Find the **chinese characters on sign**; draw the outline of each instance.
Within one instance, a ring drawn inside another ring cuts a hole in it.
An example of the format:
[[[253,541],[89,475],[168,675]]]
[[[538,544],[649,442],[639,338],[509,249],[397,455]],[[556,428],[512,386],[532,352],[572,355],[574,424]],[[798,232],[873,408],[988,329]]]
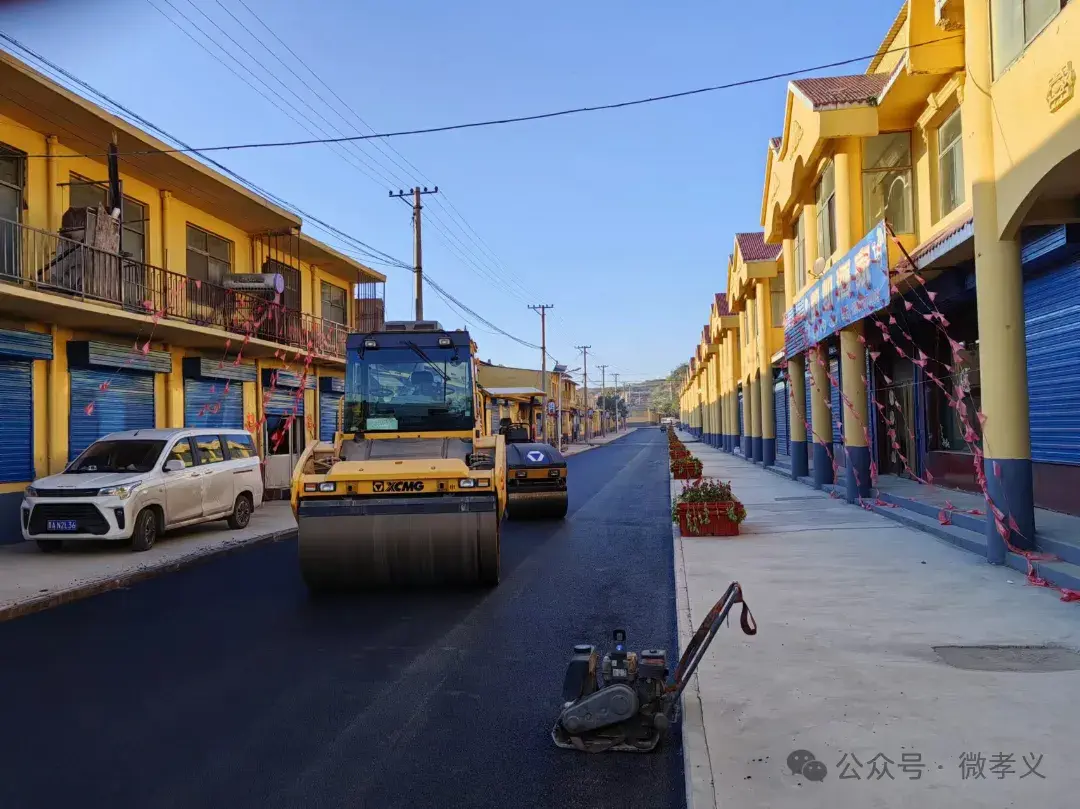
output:
[[[897,776],[906,776],[907,780],[921,780],[929,767],[919,752],[902,752],[897,761],[880,752],[863,761],[854,753],[844,752],[833,768],[839,780],[897,780]],[[980,752],[964,752],[957,757],[956,765],[962,780],[993,779],[1003,780],[1010,777],[1046,779],[1040,770],[1044,755],[1032,753],[1021,754],[1018,761],[1017,754],[1000,752],[986,755]],[[824,781],[830,769],[809,751],[800,749],[788,755],[787,764],[792,773],[817,782]],[[946,765],[937,764],[935,769],[944,770]]]
[[[890,292],[886,226],[882,221],[857,243],[853,249],[820,276],[784,315],[785,355],[789,358],[844,328],[858,322],[889,304]]]

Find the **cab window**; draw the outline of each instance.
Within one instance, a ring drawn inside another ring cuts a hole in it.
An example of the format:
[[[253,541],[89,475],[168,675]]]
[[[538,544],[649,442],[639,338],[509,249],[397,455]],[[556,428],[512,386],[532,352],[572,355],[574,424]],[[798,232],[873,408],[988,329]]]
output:
[[[195,462],[190,440],[186,438],[180,440],[174,445],[165,461],[178,460],[182,462],[185,468],[192,467]]]
[[[220,462],[224,460],[224,450],[220,436],[216,435],[210,435],[206,436],[199,436],[194,439],[200,465],[210,464]]]

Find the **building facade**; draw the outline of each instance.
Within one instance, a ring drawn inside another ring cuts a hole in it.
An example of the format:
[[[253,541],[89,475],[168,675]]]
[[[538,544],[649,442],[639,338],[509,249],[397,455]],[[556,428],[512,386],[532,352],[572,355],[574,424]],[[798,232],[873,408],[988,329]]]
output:
[[[911,0],[903,5],[865,74],[796,80],[787,85],[781,135],[767,144],[759,242],[777,250],[773,292],[783,292],[783,322],[759,300],[763,279],[737,250],[728,271],[728,305],[739,317],[738,360],[729,349],[715,351],[720,399],[710,392],[709,342],[700,343],[683,391],[683,420],[713,441],[719,423],[720,445],[761,463],[775,462],[818,487],[840,484],[853,503],[903,478],[986,494],[988,558],[1000,563],[1007,548],[1035,549],[1035,507],[1080,514],[1073,492],[1080,483],[1080,431],[1074,426],[1080,400],[1080,365],[1073,358],[1080,331],[1076,295],[1080,282],[1080,104],[1076,101],[1074,60],[1080,51],[1080,7],[1066,0]],[[719,401],[707,428],[699,404]],[[762,382],[772,372],[773,397]]]
[[[374,328],[383,319],[382,275],[304,234],[299,218],[72,93],[7,54],[0,54],[0,267],[0,382],[9,412],[0,420],[0,522],[4,542],[18,538],[18,505],[25,487],[36,477],[60,472],[99,436],[123,429],[192,426],[249,428],[265,459],[268,490],[287,487],[293,464],[306,442],[333,436],[344,392],[345,338],[350,331]],[[115,137],[121,201],[118,219],[110,215],[110,166],[105,154]]]

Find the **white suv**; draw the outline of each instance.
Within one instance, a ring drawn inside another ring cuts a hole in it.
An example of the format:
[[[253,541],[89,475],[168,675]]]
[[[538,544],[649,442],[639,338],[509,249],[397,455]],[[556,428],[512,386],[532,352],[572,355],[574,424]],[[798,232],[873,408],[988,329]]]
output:
[[[233,529],[244,529],[263,500],[263,482],[258,454],[250,433],[240,429],[182,429],[119,431],[96,441],[61,473],[40,479],[27,488],[20,514],[23,537],[48,553],[61,548],[64,540],[127,540],[135,552],[151,549],[158,534],[169,529],[226,518]]]

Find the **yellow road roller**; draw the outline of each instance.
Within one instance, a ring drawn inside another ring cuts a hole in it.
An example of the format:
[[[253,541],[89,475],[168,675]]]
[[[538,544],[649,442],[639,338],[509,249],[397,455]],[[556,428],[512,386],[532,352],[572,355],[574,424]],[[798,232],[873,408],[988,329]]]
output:
[[[476,347],[466,330],[446,331],[435,321],[387,322],[380,332],[348,336],[342,428],[333,441],[310,445],[298,462],[292,478],[292,505],[298,526],[298,557],[302,577],[311,592],[444,585],[496,586],[500,579],[500,527],[507,508],[505,440],[503,435],[485,435],[476,376]]]
[[[533,441],[529,424],[514,424],[504,418],[499,431],[506,443],[508,511],[511,519],[520,520],[565,518],[568,508],[567,479],[567,464],[563,455],[552,445]]]

